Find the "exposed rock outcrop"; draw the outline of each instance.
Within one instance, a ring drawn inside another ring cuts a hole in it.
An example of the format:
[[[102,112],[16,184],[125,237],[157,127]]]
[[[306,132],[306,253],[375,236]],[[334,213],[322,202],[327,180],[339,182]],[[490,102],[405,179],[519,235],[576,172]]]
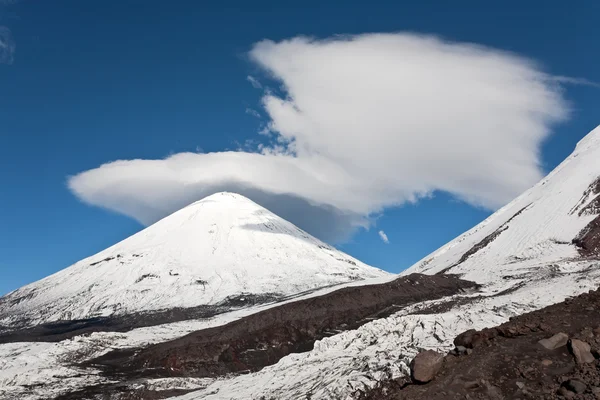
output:
[[[469,330],[455,338],[457,348],[446,356],[436,377],[427,384],[412,384],[403,380],[389,381],[365,395],[361,399],[394,400],[444,399],[561,399],[565,398],[584,399],[600,399],[600,290],[596,290],[537,311],[519,316],[500,326],[479,331]],[[473,348],[472,355],[459,351],[458,346]]]

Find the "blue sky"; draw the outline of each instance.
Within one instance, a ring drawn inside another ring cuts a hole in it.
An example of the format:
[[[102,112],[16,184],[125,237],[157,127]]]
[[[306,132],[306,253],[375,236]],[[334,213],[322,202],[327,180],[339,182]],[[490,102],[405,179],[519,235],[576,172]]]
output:
[[[279,133],[257,135],[269,121],[277,121],[282,137],[297,128],[264,107],[265,95],[284,100],[293,86],[299,98],[311,99],[322,92],[299,93],[320,77],[290,75],[282,42],[303,34],[320,40],[339,35],[410,32],[409,39],[419,45],[421,34],[431,34],[453,42],[469,42],[513,53],[539,63],[535,68],[554,77],[572,77],[600,83],[596,20],[600,4],[593,0],[568,4],[562,1],[490,3],[486,2],[306,1],[299,3],[267,1],[223,1],[208,7],[201,2],[175,1],[24,1],[0,6],[0,47],[5,57],[0,66],[0,171],[3,189],[0,198],[0,294],[57,271],[140,230],[143,225],[131,217],[83,203],[68,187],[67,178],[115,160],[159,160],[180,152],[209,153],[243,149],[256,152],[259,144],[273,148]],[[376,200],[362,198],[353,203],[352,223],[364,223],[365,210],[370,210],[371,229],[352,229],[345,233],[341,249],[368,263],[393,272],[400,271],[486,217],[497,204],[484,196],[495,188],[457,188],[453,195],[444,191],[439,176],[425,188],[434,194],[413,204],[403,202],[419,183],[418,177],[391,193],[380,189]],[[562,84],[557,95],[569,103],[570,116],[545,123],[550,131],[531,139],[529,156],[538,151],[542,171],[548,172],[570,153],[579,139],[600,123],[597,112],[599,89],[590,84]],[[156,192],[144,192],[156,182],[148,181],[141,190],[122,197],[104,191],[107,185],[79,195],[88,202],[115,209],[110,204],[126,202],[135,209],[146,196],[155,202]],[[331,60],[323,59],[342,48],[336,44],[325,54],[318,52],[319,42],[299,43],[298,51],[317,62],[298,61],[322,71]],[[322,191],[304,187],[297,193],[344,208],[349,199],[327,198]],[[497,180],[511,189],[531,183],[533,171],[524,167],[527,179]],[[359,39],[352,39],[350,48],[341,50],[343,56],[356,54],[356,65],[361,64]],[[294,202],[263,194],[277,207],[287,207]],[[398,119],[414,114],[409,102],[398,110]],[[514,129],[510,152],[519,150],[519,131]],[[440,111],[433,107],[419,119],[437,119]],[[462,134],[449,123],[444,139]],[[363,134],[374,135],[383,127],[375,123]],[[349,116],[341,109],[342,115],[324,115],[334,122]],[[466,102],[465,115],[485,115],[486,110],[470,111]],[[376,232],[383,229],[391,242],[385,245]],[[365,80],[380,79],[378,72],[366,72]],[[444,54],[445,44],[431,50],[432,55]],[[395,49],[382,43],[379,56]],[[263,88],[256,89],[246,77],[256,78]],[[255,47],[263,39],[274,41],[265,48]],[[8,41],[15,44],[9,60],[6,55]],[[326,227],[309,225],[317,236]],[[150,220],[160,215],[132,215]],[[156,191],[169,190],[160,181]],[[502,200],[511,190],[498,191]],[[195,192],[175,200],[187,201]],[[173,205],[158,204],[163,212]],[[484,208],[475,206],[482,195]],[[428,160],[425,152],[415,159]],[[336,153],[328,161],[342,157]],[[363,101],[364,93],[355,93]]]

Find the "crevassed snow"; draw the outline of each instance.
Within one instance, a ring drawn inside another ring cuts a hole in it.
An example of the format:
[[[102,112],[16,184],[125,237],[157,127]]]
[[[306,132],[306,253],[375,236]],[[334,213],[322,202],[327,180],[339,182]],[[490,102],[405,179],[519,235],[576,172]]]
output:
[[[600,263],[596,262],[592,273],[586,273],[586,279],[580,280],[582,271],[586,271],[590,262],[565,264],[568,274],[551,278],[544,276],[532,276],[512,284],[527,283],[523,288],[509,294],[493,297],[497,290],[505,288],[507,284],[491,285],[478,295],[488,296],[469,304],[458,305],[446,312],[435,314],[418,314],[420,309],[439,300],[407,308],[385,319],[375,320],[355,330],[342,333],[317,342],[313,350],[307,353],[290,355],[256,373],[216,380],[204,389],[176,398],[183,400],[220,400],[227,399],[252,400],[305,399],[307,394],[311,394],[313,399],[352,399],[362,390],[373,387],[380,381],[407,375],[410,362],[420,349],[451,350],[454,336],[469,329],[479,329],[503,323],[512,316],[535,310],[596,287],[600,282]],[[466,296],[454,296],[459,299]]]
[[[192,332],[223,325],[251,314],[291,302],[321,296],[344,287],[360,286],[366,284],[381,284],[397,277],[393,275],[385,276],[364,281],[355,281],[319,289],[306,294],[291,297],[284,301],[235,310],[204,319],[190,320],[139,328],[126,332],[97,332],[54,343],[27,342],[0,344],[0,399],[38,400],[59,395],[94,385],[110,383],[94,370],[89,369],[83,370],[73,365],[104,355],[111,350],[142,347],[175,339]],[[150,380],[143,383],[149,389],[154,390],[206,388],[215,379],[175,378]]]
[[[10,293],[0,300],[0,325],[6,325],[29,318],[30,325],[61,319],[81,319],[89,317],[173,308],[216,304],[228,297],[247,293],[288,295],[339,283],[391,275],[367,265],[322,242],[243,196],[231,193],[217,193],[182,209],[140,232],[101,252],[55,274]]]

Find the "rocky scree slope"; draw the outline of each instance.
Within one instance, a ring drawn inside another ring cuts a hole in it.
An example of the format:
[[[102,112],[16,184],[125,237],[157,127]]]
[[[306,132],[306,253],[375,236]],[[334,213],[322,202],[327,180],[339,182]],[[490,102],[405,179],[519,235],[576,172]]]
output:
[[[362,400],[459,399],[488,399],[492,400],[513,399],[600,399],[600,304],[600,290],[595,290],[539,310],[516,317],[499,326],[478,331],[470,330],[462,333],[454,339],[455,349],[437,359],[437,365],[420,366],[432,373],[433,379],[425,384],[414,382],[408,377],[386,382],[363,396]]]

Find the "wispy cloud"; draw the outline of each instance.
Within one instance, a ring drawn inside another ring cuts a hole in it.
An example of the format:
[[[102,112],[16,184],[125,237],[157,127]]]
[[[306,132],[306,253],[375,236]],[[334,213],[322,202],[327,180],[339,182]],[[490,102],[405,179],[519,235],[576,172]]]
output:
[[[7,64],[12,64],[14,60],[14,54],[16,47],[16,45],[13,39],[10,29],[4,26],[0,26],[0,63]]]
[[[251,108],[246,108],[245,112],[250,115],[251,115],[257,118],[261,118],[261,116],[259,112]]]
[[[444,191],[473,205],[492,209],[502,206],[541,178],[540,146],[550,133],[553,124],[566,118],[569,108],[563,98],[560,77],[553,81],[531,61],[502,51],[466,43],[449,42],[435,37],[410,34],[367,34],[321,40],[299,37],[279,42],[263,41],[253,46],[249,56],[281,89],[277,94],[264,89],[262,102],[272,145],[264,145],[264,136],[253,150],[199,154],[184,153],[157,160],[124,160],[112,162],[69,178],[70,189],[83,201],[128,215],[146,224],[151,223],[191,201],[219,190],[237,191],[258,198],[263,205],[274,205],[282,216],[301,226],[308,220],[326,220],[306,230],[331,242],[345,238],[356,228],[370,226],[370,216],[391,207],[417,201],[437,191]],[[262,85],[249,75],[249,81]]]
[[[262,88],[262,84],[255,78],[252,76],[248,75],[246,79],[250,82],[253,87],[257,89],[261,89]]]
[[[594,82],[584,78],[578,78],[562,76],[554,76],[549,79],[553,80],[558,83],[565,84],[579,85],[588,86],[592,86],[598,88],[600,88],[600,83]]]
[[[379,236],[384,243],[389,244],[389,240],[387,234],[382,230],[381,230],[378,232]]]

